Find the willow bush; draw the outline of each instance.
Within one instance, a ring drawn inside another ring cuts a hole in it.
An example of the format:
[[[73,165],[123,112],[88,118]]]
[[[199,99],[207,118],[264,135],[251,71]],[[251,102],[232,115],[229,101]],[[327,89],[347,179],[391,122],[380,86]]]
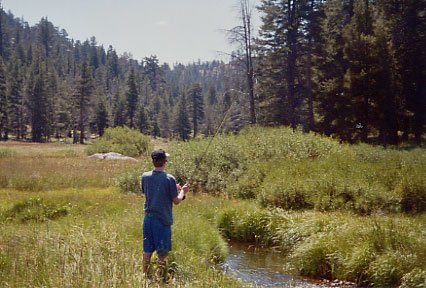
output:
[[[116,127],[114,128],[107,128],[104,134],[98,141],[91,145],[87,147],[86,151],[88,155],[96,153],[101,153],[114,152],[133,157],[144,155],[148,156],[152,149],[152,145],[149,136],[144,135],[138,131],[127,127]]]
[[[179,183],[190,182],[194,191],[208,192],[215,195],[222,194],[232,197],[255,200],[263,205],[295,210],[312,209],[323,211],[347,210],[362,214],[369,214],[379,211],[388,213],[403,212],[421,212],[426,210],[426,151],[420,148],[409,151],[390,149],[363,144],[356,145],[342,144],[337,139],[293,130],[285,127],[277,128],[250,127],[237,134],[219,135],[215,138],[197,139],[186,142],[178,142],[171,146],[167,171],[175,176]],[[117,182],[119,187],[129,187],[128,183],[137,183],[140,171],[134,174],[133,178],[128,174]]]

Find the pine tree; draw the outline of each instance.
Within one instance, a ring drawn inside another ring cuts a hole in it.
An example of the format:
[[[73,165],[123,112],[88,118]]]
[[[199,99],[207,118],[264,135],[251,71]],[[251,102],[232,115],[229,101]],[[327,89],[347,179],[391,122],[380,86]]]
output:
[[[213,105],[216,104],[217,100],[217,92],[215,87],[213,86],[215,85],[210,84],[208,91],[208,97],[207,95],[208,103],[209,105]]]
[[[301,93],[302,90],[297,88],[301,85],[301,72],[299,67],[302,33],[302,16],[301,12],[305,1],[275,0],[263,0],[259,9],[263,12],[263,24],[260,29],[260,37],[258,41],[259,55],[259,91],[261,115],[260,116],[262,122],[268,124],[281,124],[290,125],[294,128],[300,123],[301,105],[303,101]]]
[[[426,109],[426,41],[426,18],[424,14],[426,10],[426,1],[407,0],[409,1],[397,1],[399,4],[399,15],[394,32],[395,42],[396,56],[398,60],[398,68],[401,73],[402,91],[405,98],[405,107],[412,116],[406,118],[407,124],[406,126],[410,126],[410,121],[415,136],[416,144],[420,146],[422,143],[422,135],[425,131]],[[408,137],[409,131],[405,131]]]
[[[154,55],[149,57],[145,57],[143,61],[143,67],[144,75],[148,80],[153,91],[159,94],[163,94],[164,82],[165,82],[162,68],[159,66],[159,62],[158,58]]]
[[[141,102],[139,102],[136,113],[135,117],[136,119],[136,125],[140,131],[142,133],[147,135],[151,134],[152,130],[152,127],[151,122],[148,116],[148,112],[147,112],[145,107],[144,106]]]
[[[136,75],[134,67],[131,67],[130,74],[129,72],[127,83],[127,90],[126,94],[127,102],[127,114],[128,112],[127,118],[129,119],[130,127],[132,128],[135,126],[134,123],[135,112],[137,107],[138,97],[138,92],[136,82]]]
[[[98,53],[96,38],[93,35],[91,38],[90,47],[91,45],[90,54],[91,54],[90,59],[90,65],[92,68],[93,73],[95,73],[100,64],[100,61]]]
[[[20,139],[24,137],[24,123],[23,90],[23,86],[24,84],[21,70],[22,64],[20,60],[15,58],[12,65],[12,70],[10,73],[11,77],[9,82],[10,86],[10,92],[9,96],[10,100],[10,122],[11,128],[14,132],[17,138]]]
[[[191,128],[188,110],[187,107],[188,103],[187,102],[187,97],[185,93],[186,92],[182,92],[177,106],[177,110],[176,114],[177,116],[175,120],[175,130],[178,134],[180,138],[184,141],[188,140],[190,134]]]
[[[166,100],[163,100],[162,103],[161,108],[159,112],[158,119],[158,124],[160,131],[160,136],[166,138],[170,138],[172,134],[172,120],[170,116],[171,112],[171,109]]]
[[[114,99],[113,114],[114,122],[114,126],[119,126],[121,127],[127,124],[126,115],[127,114],[126,109],[126,101],[125,96],[121,95],[119,91],[116,92]]]
[[[72,114],[73,109],[72,96],[72,89],[70,84],[67,80],[63,83],[59,83],[60,86],[58,90],[60,91],[58,96],[56,112],[57,116],[56,123],[55,122],[56,130],[56,136],[58,139],[63,137],[69,135],[68,131],[72,130],[73,119]]]
[[[373,36],[371,10],[370,12],[369,0],[357,1],[354,6],[354,14],[349,25],[346,26],[343,32],[345,42],[344,51],[344,56],[348,63],[348,67],[344,79],[344,84],[347,89],[346,100],[348,103],[350,100],[350,115],[345,115],[349,118],[349,126],[343,129],[351,130],[358,125],[360,132],[361,140],[367,142],[367,138],[371,129],[371,111],[370,103],[373,99],[374,95],[372,92],[370,78],[372,77],[374,62],[377,59],[373,53],[375,40]]]
[[[2,57],[0,55],[0,141],[4,139],[5,140],[7,140],[9,121],[8,108],[9,104],[7,92],[6,74],[4,65]]]
[[[41,62],[41,57],[39,51],[37,51],[35,57],[34,62],[31,69],[27,87],[28,99],[28,109],[30,113],[31,122],[31,126],[32,142],[43,142],[46,138],[47,134],[45,130],[47,125],[48,119],[48,108],[47,110],[48,96],[47,77],[46,72]]]
[[[46,97],[45,101],[46,113],[46,120],[44,129],[46,140],[49,140],[54,133],[55,128],[55,124],[57,121],[57,104],[58,96],[57,98],[58,90],[58,76],[55,69],[47,63],[45,63],[46,79]]]
[[[190,106],[192,117],[193,131],[193,135],[194,139],[197,136],[199,124],[203,120],[204,114],[204,104],[203,99],[202,88],[201,84],[198,82],[192,84],[187,93],[189,98],[190,98]]]
[[[3,57],[4,55],[3,46],[3,16],[4,12],[3,7],[0,1],[0,57],[4,58]]]
[[[305,90],[306,98],[306,102],[308,107],[307,116],[307,130],[317,131],[314,114],[314,95],[318,93],[318,86],[316,65],[314,64],[323,60],[320,49],[321,41],[321,22],[324,17],[324,6],[320,0],[309,0],[304,7],[303,16],[303,34],[305,39],[302,52],[306,55],[304,60],[306,69],[305,70],[305,84],[298,88]]]
[[[39,23],[39,40],[43,47],[44,47],[45,55],[47,57],[49,57],[49,54],[51,50],[52,41],[53,37],[53,27],[52,23],[49,22],[47,18],[42,18],[40,22]]]
[[[78,80],[77,81],[77,90],[75,96],[75,108],[79,110],[78,126],[80,130],[80,144],[84,144],[85,132],[85,127],[87,119],[87,115],[88,106],[93,90],[93,79],[91,73],[90,68],[87,62],[83,62]]]
[[[322,30],[321,35],[320,55],[322,55],[316,64],[319,91],[318,92],[318,112],[321,116],[318,126],[319,130],[327,135],[339,135],[342,139],[346,140],[350,139],[355,131],[355,127],[351,127],[350,120],[346,117],[351,115],[350,110],[350,99],[346,99],[346,92],[344,88],[344,77],[348,65],[343,52],[344,46],[343,29],[345,26],[347,19],[351,17],[352,11],[345,10],[341,0],[329,0],[325,5],[325,17],[321,26]]]
[[[372,70],[370,89],[374,92],[370,109],[372,113],[371,118],[372,124],[379,132],[378,138],[379,142],[385,145],[389,144],[398,145],[398,117],[402,114],[400,102],[400,96],[396,79],[396,61],[393,56],[391,42],[389,41],[390,37],[390,26],[388,22],[384,17],[383,13],[376,11],[376,18],[374,30],[374,35],[375,39],[373,52],[376,58]]]
[[[107,102],[104,98],[100,98],[102,99],[99,99],[95,110],[95,125],[97,129],[99,136],[103,136],[105,129],[109,127],[109,120],[110,116],[108,110],[108,106]]]

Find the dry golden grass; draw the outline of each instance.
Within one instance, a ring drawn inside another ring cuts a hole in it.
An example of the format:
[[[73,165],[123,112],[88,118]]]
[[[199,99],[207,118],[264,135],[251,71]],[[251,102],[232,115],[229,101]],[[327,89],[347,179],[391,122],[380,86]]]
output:
[[[133,168],[138,165],[138,162],[118,160],[89,160],[84,152],[85,145],[44,144],[36,143],[21,143],[13,142],[11,143],[1,143],[0,148],[5,147],[15,152],[13,156],[0,158],[0,188],[12,188],[20,190],[36,191],[67,188],[71,187],[75,188],[88,187],[106,187],[112,184],[116,176],[128,168]]]
[[[73,151],[76,154],[82,154],[87,146],[88,145],[84,145],[76,144],[77,145],[54,143],[33,143],[23,142],[9,141],[11,142],[0,143],[0,148],[8,148],[12,150],[18,154],[18,156],[31,156],[43,154],[44,155],[51,155],[51,156],[64,154],[65,153],[69,153],[69,151]]]

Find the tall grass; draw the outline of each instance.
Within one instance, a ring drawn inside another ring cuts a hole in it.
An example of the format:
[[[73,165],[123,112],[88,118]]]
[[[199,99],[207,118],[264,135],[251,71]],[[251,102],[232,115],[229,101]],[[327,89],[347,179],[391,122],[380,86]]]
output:
[[[10,188],[25,191],[43,191],[55,189],[93,187],[107,187],[115,183],[115,177],[130,167],[136,167],[137,163],[126,161],[117,161],[111,160],[105,161],[89,160],[83,155],[76,155],[68,156],[62,153],[72,153],[70,152],[61,152],[62,156],[55,154],[47,156],[38,156],[40,155],[0,158],[0,188]]]
[[[416,217],[388,216],[377,216],[371,217],[357,216],[346,213],[327,213],[310,211],[302,212],[288,212],[279,209],[267,210],[249,202],[243,202],[219,211],[217,219],[218,226],[228,238],[243,241],[257,242],[262,245],[273,246],[287,254],[291,264],[301,275],[331,279],[342,279],[355,282],[359,285],[373,285],[379,287],[393,287],[415,283],[412,287],[422,287],[426,280],[424,276],[426,264],[426,223],[424,214]]]
[[[12,149],[8,148],[0,148],[0,158],[11,157],[15,155],[15,153]]]
[[[21,147],[21,143],[9,145],[10,150],[21,149],[18,154],[0,159],[0,182],[2,186],[0,192],[0,287],[163,287],[162,279],[146,278],[142,272],[142,236],[143,198],[137,195],[124,195],[109,187],[114,183],[115,177],[123,171],[138,165],[132,162],[114,161],[88,161],[79,146],[60,147],[55,144],[39,144],[30,146],[30,153]],[[207,217],[195,218],[190,199],[175,209],[175,223],[173,241],[173,250],[169,257],[168,274],[168,287],[242,287],[239,283],[229,278],[218,268],[217,263],[224,259],[227,252],[227,245],[213,223]],[[203,208],[204,213],[215,214],[213,207],[209,213]]]
[[[142,236],[143,198],[139,196],[118,194],[114,190],[96,189],[91,188],[81,191],[71,190],[53,191],[42,194],[42,198],[37,202],[50,203],[66,202],[70,213],[54,220],[41,221],[7,221],[0,224],[0,286],[5,287],[163,287],[161,279],[146,278],[142,272]],[[175,208],[175,224],[173,228],[173,250],[168,258],[168,287],[240,287],[240,284],[224,275],[215,265],[223,259],[227,252],[227,246],[214,224],[209,221],[207,216],[195,217],[197,200],[190,200]],[[22,201],[8,204],[13,208],[19,206]],[[213,206],[210,213],[214,214]]]
[[[320,211],[348,210],[361,214],[370,214],[378,211],[391,212],[421,212],[426,210],[426,153],[424,149],[415,149],[411,151],[400,151],[361,144],[357,145],[340,144],[337,140],[317,135],[304,133],[285,128],[269,128],[255,127],[244,130],[239,135],[218,135],[209,147],[209,139],[199,139],[192,141],[178,143],[172,147],[167,169],[181,182],[191,181],[195,191],[206,191],[212,194],[225,194],[232,197],[255,200],[265,206],[271,206],[294,210],[313,209]],[[128,177],[119,182],[121,186],[126,187],[126,181],[137,182]]]

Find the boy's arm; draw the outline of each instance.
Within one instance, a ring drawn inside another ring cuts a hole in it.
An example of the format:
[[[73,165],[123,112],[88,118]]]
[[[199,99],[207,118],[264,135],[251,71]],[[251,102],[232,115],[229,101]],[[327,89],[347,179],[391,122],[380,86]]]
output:
[[[177,184],[177,188],[179,192],[177,197],[173,198],[173,202],[176,206],[177,205],[184,200],[186,196],[185,195],[189,188],[190,184],[186,183],[182,188],[179,184]]]

